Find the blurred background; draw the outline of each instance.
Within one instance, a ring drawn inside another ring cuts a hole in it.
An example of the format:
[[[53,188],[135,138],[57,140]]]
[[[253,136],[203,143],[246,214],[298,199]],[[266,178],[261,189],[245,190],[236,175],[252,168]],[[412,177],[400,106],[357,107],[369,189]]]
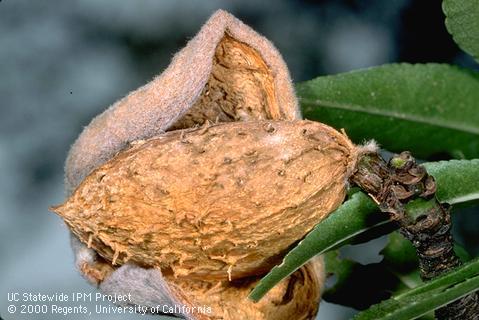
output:
[[[272,41],[283,55],[295,82],[323,75],[394,62],[442,62],[476,68],[476,63],[458,49],[444,27],[440,1],[380,0],[299,1],[273,0],[262,1],[246,0],[159,1],[155,0],[96,0],[48,1],[0,0],[0,280],[0,316],[5,319],[151,319],[140,315],[44,316],[8,314],[7,292],[35,292],[48,293],[95,292],[75,270],[66,227],[58,217],[48,211],[48,206],[64,201],[63,178],[63,164],[70,145],[92,118],[114,102],[150,80],[168,65],[173,54],[186,44],[215,10],[221,8],[229,11]],[[476,255],[479,240],[475,237],[477,221],[472,212],[454,216],[456,238]],[[364,261],[379,261],[378,251],[384,243],[379,240],[370,244],[345,249],[344,254],[355,255]],[[356,310],[322,302],[318,319],[349,319]]]

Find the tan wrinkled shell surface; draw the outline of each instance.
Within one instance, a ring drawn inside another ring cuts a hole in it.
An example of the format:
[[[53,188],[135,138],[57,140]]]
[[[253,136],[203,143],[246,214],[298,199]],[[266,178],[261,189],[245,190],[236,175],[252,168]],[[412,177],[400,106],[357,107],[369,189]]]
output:
[[[189,306],[211,306],[211,314],[195,314],[198,320],[204,319],[243,320],[255,319],[260,320],[299,320],[314,319],[319,306],[324,273],[322,259],[314,258],[309,262],[269,291],[260,301],[256,303],[248,299],[248,295],[258,282],[260,278],[249,278],[245,280],[214,282],[168,278],[170,285],[174,290],[189,293],[187,299],[182,302]]]
[[[345,194],[345,182],[355,162],[356,150],[348,138],[328,126],[316,122],[298,121],[265,121],[224,123],[196,129],[174,131],[137,143],[97,169],[84,180],[65,204],[55,209],[64,219],[80,240],[90,245],[104,258],[117,264],[129,261],[148,267],[155,267],[172,272],[177,276],[202,279],[232,279],[261,274],[269,270],[292,244],[301,238],[343,201]]]

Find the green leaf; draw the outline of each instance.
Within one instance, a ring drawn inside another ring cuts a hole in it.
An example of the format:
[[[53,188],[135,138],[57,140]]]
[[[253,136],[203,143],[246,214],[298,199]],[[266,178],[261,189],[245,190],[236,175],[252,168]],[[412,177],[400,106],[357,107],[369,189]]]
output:
[[[454,41],[466,52],[473,56],[479,62],[479,2],[476,0],[444,0],[442,5],[446,18],[445,23],[449,32],[453,37]]]
[[[361,143],[366,140],[375,139],[386,149],[395,152],[410,150],[416,157],[425,159],[436,154],[447,153],[459,158],[479,158],[479,113],[477,109],[479,98],[479,74],[453,66],[437,64],[412,65],[408,64],[392,64],[342,74],[320,77],[297,85],[297,92],[305,118],[320,121],[337,128],[344,128],[354,142]]]
[[[476,259],[438,278],[428,282],[406,292],[371,307],[371,308],[356,315],[354,319],[359,320],[370,320],[377,319],[386,320],[390,319],[399,320],[409,320],[426,314],[430,312],[479,289],[479,259]]]
[[[462,203],[465,202],[479,199],[479,185],[478,181],[479,175],[479,159],[474,159],[472,160],[455,160],[425,163],[424,165],[429,173],[434,177],[437,183],[437,190],[436,195],[441,202],[446,202],[450,204]]]
[[[339,259],[339,250],[334,250],[327,252],[324,256],[325,269],[327,274],[335,274],[337,279],[333,287],[327,289],[326,291],[333,294],[340,290],[341,287],[347,283],[353,272],[354,268],[357,264],[355,261],[347,259]]]
[[[338,247],[353,240],[360,235],[387,223],[383,215],[379,214],[375,203],[362,192],[356,192],[336,210],[320,223],[293,249],[287,254],[280,265],[275,267],[264,277],[250,294],[251,299],[257,301],[279,282],[299,268],[311,258],[317,255]],[[454,160],[435,163],[426,163],[425,166],[437,180],[437,192],[440,200],[445,202],[456,203],[461,201],[479,199],[479,184],[473,179],[469,179],[469,175],[477,177],[479,170],[479,159],[473,160]],[[464,184],[460,187],[453,187],[452,184]]]
[[[384,262],[389,266],[395,271],[410,271],[416,268],[418,264],[418,260],[417,258],[416,251],[411,242],[404,238],[399,232],[395,231],[388,235],[388,242],[386,246],[380,252],[384,258]]]

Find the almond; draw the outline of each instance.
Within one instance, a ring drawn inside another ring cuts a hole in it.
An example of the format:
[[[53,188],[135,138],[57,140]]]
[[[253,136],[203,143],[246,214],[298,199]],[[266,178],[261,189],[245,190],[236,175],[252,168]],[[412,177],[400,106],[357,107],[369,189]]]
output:
[[[323,124],[309,121],[298,120],[294,121],[264,121],[223,123],[201,128],[172,131],[135,144],[92,172],[80,185],[63,205],[54,208],[80,240],[93,248],[105,259],[117,265],[130,261],[142,266],[171,270],[176,276],[200,279],[234,279],[266,273],[283,255],[286,250],[341,204],[345,196],[347,179],[355,164],[357,153],[356,148],[346,136]]]
[[[166,70],[147,84],[128,94],[92,120],[72,146],[66,162],[66,191],[69,197],[64,204],[53,209],[66,221],[72,232],[72,246],[76,255],[76,264],[86,279],[107,293],[134,292],[134,304],[145,306],[204,303],[214,307],[212,319],[313,319],[317,310],[324,272],[321,262],[310,263],[277,287],[256,305],[248,300],[247,295],[258,279],[283,257],[287,250],[341,203],[344,197],[346,181],[356,161],[356,148],[346,136],[322,124],[299,120],[301,116],[287,66],[273,44],[227,12],[218,9],[182,50],[177,53]],[[211,319],[208,316],[179,313],[187,319]]]

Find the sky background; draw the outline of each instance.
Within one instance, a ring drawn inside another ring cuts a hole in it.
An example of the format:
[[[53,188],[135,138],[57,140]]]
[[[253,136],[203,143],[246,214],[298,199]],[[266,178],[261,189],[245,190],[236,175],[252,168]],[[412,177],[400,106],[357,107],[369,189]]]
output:
[[[229,11],[272,41],[283,55],[295,83],[315,77],[393,62],[442,62],[477,68],[473,61],[459,50],[445,30],[439,1],[379,0],[302,1],[270,0],[261,1],[247,0],[216,1],[98,0],[47,1],[1,0],[0,5],[0,190],[0,314],[4,319],[42,319],[46,317],[11,315],[7,314],[7,292],[95,292],[75,270],[66,228],[60,219],[48,210],[48,206],[64,202],[63,164],[70,145],[92,118],[114,102],[150,80],[168,65],[173,54],[183,47],[215,10],[221,8]],[[475,210],[456,218],[455,232],[458,239],[477,252]],[[346,248],[343,254],[358,257],[366,262],[379,260],[378,251],[385,242],[380,239],[371,244]],[[322,302],[319,315],[321,319],[348,319],[355,310]],[[48,319],[158,319],[152,317],[95,315],[91,317],[48,315]]]

